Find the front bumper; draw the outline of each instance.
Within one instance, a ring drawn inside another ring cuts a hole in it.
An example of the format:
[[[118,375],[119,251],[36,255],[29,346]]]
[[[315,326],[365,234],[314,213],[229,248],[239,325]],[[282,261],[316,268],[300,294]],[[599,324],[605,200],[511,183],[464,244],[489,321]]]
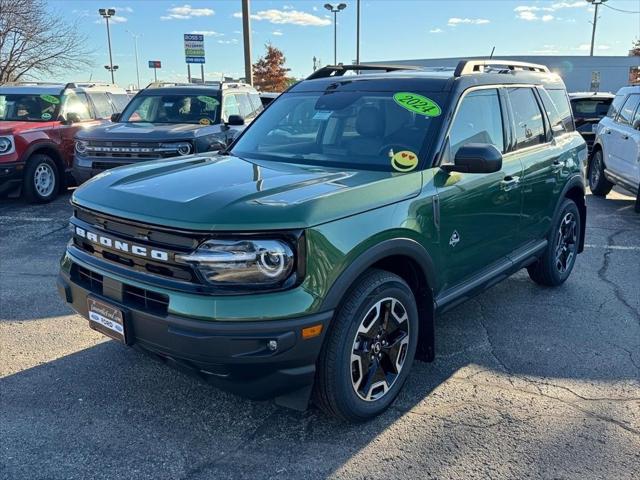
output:
[[[213,317],[209,320],[200,320],[170,313],[158,313],[152,309],[127,301],[125,283],[105,276],[98,294],[93,284],[83,283],[74,276],[75,265],[68,269],[62,268],[57,281],[59,293],[68,304],[81,315],[88,319],[87,299],[89,295],[107,302],[123,311],[130,345],[152,354],[180,368],[187,369],[221,388],[251,399],[266,399],[284,395],[311,386],[315,375],[315,365],[326,330],[333,315],[332,311],[290,319],[253,321],[217,321]],[[302,340],[302,328],[323,324],[321,336]],[[274,352],[269,347],[270,340],[276,340],[278,347]]]
[[[0,164],[0,194],[7,193],[20,185],[23,179],[24,163],[20,162],[18,163],[8,163]]]
[[[78,185],[80,185],[94,176],[112,168],[129,165],[132,163],[148,160],[143,160],[115,158],[84,158],[78,159],[78,157],[74,156],[72,171],[72,175]]]

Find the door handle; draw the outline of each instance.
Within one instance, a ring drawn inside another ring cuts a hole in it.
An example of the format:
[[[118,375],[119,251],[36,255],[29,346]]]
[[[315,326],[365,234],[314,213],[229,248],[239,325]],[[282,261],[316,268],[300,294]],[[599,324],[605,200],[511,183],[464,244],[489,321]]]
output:
[[[514,188],[518,187],[520,179],[520,177],[518,176],[506,176],[500,183],[500,188],[504,191],[509,191],[513,189]]]
[[[551,168],[552,172],[557,172],[562,169],[565,165],[565,163],[558,160],[555,160],[552,164]]]
[[[629,135],[625,134],[623,134],[622,137],[622,139],[627,140],[629,139]]]
[[[605,134],[611,134],[611,130],[610,129],[606,129],[605,132]]]

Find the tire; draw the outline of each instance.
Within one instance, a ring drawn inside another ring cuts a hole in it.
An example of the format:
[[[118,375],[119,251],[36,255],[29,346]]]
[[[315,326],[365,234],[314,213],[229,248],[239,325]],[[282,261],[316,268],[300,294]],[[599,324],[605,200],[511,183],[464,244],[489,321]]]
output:
[[[25,169],[23,184],[23,192],[28,201],[35,203],[44,203],[49,202],[55,198],[60,190],[61,186],[61,177],[57,166],[50,156],[42,154],[34,154],[30,158]]]
[[[602,150],[598,149],[594,151],[589,164],[589,171],[588,180],[590,189],[593,195],[604,197],[610,192],[614,184],[607,180],[604,174],[604,164]]]
[[[640,184],[638,187],[638,192],[636,198],[634,209],[634,210],[636,213],[640,213]]]
[[[581,217],[576,203],[570,199],[565,199],[561,205],[558,216],[554,222],[547,247],[541,258],[534,264],[527,268],[530,278],[536,283],[544,286],[555,287],[560,285],[566,281],[574,267],[581,235]]]
[[[328,414],[349,422],[363,422],[384,412],[394,400],[405,382],[414,359],[418,338],[418,313],[413,292],[403,279],[396,275],[382,270],[370,270],[363,275],[345,297],[335,316],[319,357],[314,392],[314,402]],[[389,372],[385,378],[391,380],[382,384],[380,375],[368,377],[368,372],[381,367]],[[380,337],[376,336],[379,327],[385,325],[385,315],[387,319],[387,332]],[[353,355],[354,350],[362,353]],[[366,364],[372,366],[368,371]]]

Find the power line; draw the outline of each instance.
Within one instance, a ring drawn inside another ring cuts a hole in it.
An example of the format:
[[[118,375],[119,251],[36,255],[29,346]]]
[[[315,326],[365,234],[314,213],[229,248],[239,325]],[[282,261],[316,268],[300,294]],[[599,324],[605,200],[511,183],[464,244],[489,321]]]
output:
[[[614,10],[618,12],[633,14],[640,14],[640,11],[632,11],[621,9],[616,8],[606,4],[607,3],[602,3],[602,5],[610,9]]]

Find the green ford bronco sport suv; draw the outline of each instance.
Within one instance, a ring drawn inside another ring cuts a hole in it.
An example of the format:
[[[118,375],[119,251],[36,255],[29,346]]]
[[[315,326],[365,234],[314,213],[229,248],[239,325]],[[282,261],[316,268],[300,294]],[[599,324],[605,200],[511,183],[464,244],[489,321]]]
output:
[[[400,392],[415,358],[434,360],[434,317],[525,267],[538,285],[557,286],[566,281],[583,246],[586,216],[583,172],[588,149],[575,130],[562,79],[539,65],[466,60],[454,70],[365,65],[324,67],[279,96],[238,138],[228,150],[143,163],[103,172],[73,193],[72,238],[61,261],[58,289],[63,298],[96,330],[197,374],[228,390],[256,399],[275,398],[278,404],[304,409],[310,399],[330,414],[352,421],[363,421],[384,411]]]

